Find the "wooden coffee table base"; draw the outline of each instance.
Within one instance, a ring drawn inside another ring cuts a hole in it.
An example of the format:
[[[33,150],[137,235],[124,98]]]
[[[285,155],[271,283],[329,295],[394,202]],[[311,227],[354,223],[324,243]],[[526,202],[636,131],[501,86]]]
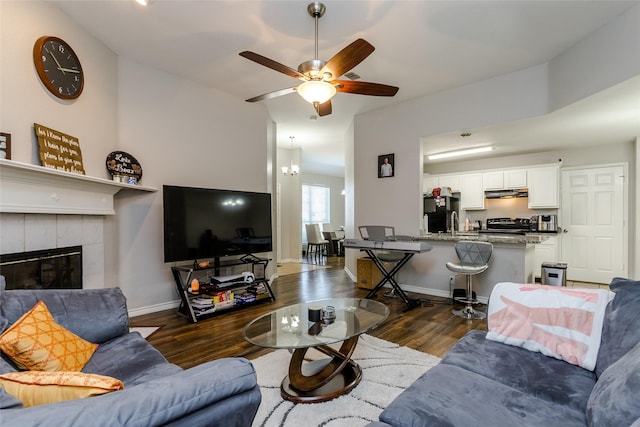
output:
[[[309,348],[303,348],[294,350],[289,368],[289,374],[281,383],[281,395],[284,399],[297,403],[315,403],[327,401],[349,392],[360,382],[362,375],[361,367],[351,359],[358,340],[357,336],[343,342],[338,351],[328,346],[318,346],[313,348],[327,355],[328,359],[305,362],[305,356]]]

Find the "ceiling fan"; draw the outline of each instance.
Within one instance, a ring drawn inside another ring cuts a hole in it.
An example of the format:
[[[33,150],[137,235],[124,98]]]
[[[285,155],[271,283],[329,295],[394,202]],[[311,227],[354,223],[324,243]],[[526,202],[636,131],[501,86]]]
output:
[[[248,99],[247,102],[254,102],[272,98],[296,92],[313,105],[319,116],[325,116],[331,114],[332,110],[331,99],[337,92],[374,96],[393,96],[398,92],[398,87],[375,83],[347,80],[335,80],[355,67],[376,49],[369,43],[362,39],[358,39],[343,49],[326,62],[318,58],[318,22],[327,9],[322,2],[312,2],[307,7],[307,11],[315,20],[315,59],[301,63],[296,70],[251,51],[243,51],[239,55],[266,67],[302,81],[298,86],[274,91]]]

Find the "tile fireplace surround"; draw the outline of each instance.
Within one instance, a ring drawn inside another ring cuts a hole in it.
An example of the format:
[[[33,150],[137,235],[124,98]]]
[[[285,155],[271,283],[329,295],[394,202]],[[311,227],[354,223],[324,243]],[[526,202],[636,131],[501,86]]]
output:
[[[104,288],[104,217],[97,215],[66,215],[34,214],[0,213],[0,253],[4,254],[58,248],[70,246],[82,246],[83,256],[83,273],[82,282],[85,289]]]
[[[115,215],[113,196],[123,189],[142,191],[156,191],[156,189],[122,183],[49,169],[38,166],[0,159],[0,254],[23,252],[80,245],[83,249],[83,289],[104,288],[105,278],[105,244],[104,237],[105,215]]]

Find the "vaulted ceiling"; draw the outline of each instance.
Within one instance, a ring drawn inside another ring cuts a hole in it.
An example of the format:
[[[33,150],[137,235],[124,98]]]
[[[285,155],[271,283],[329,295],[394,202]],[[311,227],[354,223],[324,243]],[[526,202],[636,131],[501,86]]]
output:
[[[357,38],[364,38],[377,49],[353,70],[362,80],[398,86],[400,90],[393,99],[340,93],[333,98],[333,114],[318,118],[312,106],[294,93],[262,101],[277,125],[278,145],[288,149],[291,135],[303,153],[303,167],[339,175],[344,164],[342,147],[345,134],[354,115],[547,62],[639,2],[635,1],[430,1],[365,0],[361,1],[326,1],[326,12],[319,22],[319,59],[327,60]],[[224,1],[154,0],[145,8],[130,0],[59,1],[54,2],[89,32],[119,55],[245,99],[275,90],[295,86],[300,82],[241,57],[237,54],[248,49],[295,69],[300,63],[314,58],[314,21],[307,12],[307,1]],[[588,102],[562,114],[586,114],[607,104],[633,103],[629,90],[640,97],[640,85],[638,81],[623,92],[600,97],[599,102]],[[446,148],[459,135],[433,136],[428,144],[433,151]],[[523,133],[509,126],[481,130],[495,139]],[[522,123],[543,131],[546,121]]]

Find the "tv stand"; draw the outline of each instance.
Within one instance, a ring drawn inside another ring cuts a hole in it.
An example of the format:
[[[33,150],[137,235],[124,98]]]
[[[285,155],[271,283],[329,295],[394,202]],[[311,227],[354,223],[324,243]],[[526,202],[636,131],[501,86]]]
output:
[[[276,300],[266,276],[266,268],[270,260],[252,255],[246,255],[241,258],[222,261],[218,258],[205,265],[195,260],[192,266],[177,266],[171,267],[174,279],[181,301],[178,310],[178,314],[195,323],[200,319],[233,310],[246,308],[259,303]],[[222,270],[250,271],[245,267],[251,265],[249,281],[232,281],[213,284],[212,277],[220,278],[220,274]],[[200,287],[197,293],[191,291],[191,283],[193,279],[199,279]]]
[[[244,263],[253,263],[260,260],[261,259],[251,254],[247,254],[240,258]]]

